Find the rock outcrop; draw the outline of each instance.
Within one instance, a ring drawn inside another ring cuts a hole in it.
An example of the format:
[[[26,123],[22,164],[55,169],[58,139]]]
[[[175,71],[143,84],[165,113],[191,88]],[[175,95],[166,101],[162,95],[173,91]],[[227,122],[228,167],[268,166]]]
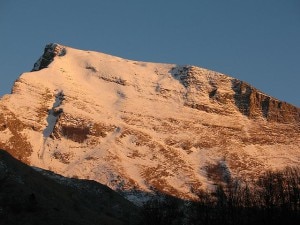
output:
[[[234,100],[241,113],[242,113],[250,118],[256,118],[263,117],[270,121],[278,122],[283,123],[300,123],[300,109],[292,105],[282,101],[278,100],[259,91],[255,88],[248,84],[244,82],[239,80],[233,79],[232,82],[232,87],[235,92]]]
[[[54,59],[55,56],[64,56],[66,53],[66,49],[62,46],[58,44],[54,43],[49,43],[51,44],[47,44],[44,50],[44,52],[43,54],[34,65],[32,71],[37,71],[47,67]]]

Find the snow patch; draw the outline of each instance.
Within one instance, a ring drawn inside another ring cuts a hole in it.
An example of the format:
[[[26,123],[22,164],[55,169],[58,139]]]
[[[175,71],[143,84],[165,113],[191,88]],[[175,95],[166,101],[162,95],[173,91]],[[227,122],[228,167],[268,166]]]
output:
[[[61,106],[64,96],[63,91],[59,91],[56,95],[55,100],[52,107],[49,111],[48,116],[46,120],[47,120],[47,124],[48,124],[46,128],[44,129],[43,134],[44,138],[48,138],[52,133],[56,123],[59,116],[62,112],[62,109],[57,107]]]

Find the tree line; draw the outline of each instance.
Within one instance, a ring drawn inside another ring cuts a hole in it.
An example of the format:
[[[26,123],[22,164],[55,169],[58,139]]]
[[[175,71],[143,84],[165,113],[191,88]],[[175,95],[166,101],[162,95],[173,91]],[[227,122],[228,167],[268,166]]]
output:
[[[213,191],[207,191],[199,190],[195,192],[198,198],[197,201],[185,201],[167,195],[163,195],[144,204],[143,209],[143,219],[142,224],[149,225],[181,225],[185,224],[190,225],[215,225],[219,224],[226,225],[249,225],[247,224],[265,225],[269,224],[278,225],[300,224],[300,168],[287,168],[281,171],[267,171],[261,176],[251,182],[238,179],[230,180],[226,183],[217,183]]]

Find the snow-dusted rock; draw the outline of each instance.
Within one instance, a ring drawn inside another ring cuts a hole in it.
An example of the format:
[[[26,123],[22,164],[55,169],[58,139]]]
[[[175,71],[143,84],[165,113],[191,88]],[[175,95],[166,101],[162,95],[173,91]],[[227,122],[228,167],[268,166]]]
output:
[[[217,182],[225,182],[233,177],[254,178],[266,169],[297,165],[300,163],[300,142],[299,109],[289,104],[265,95],[250,85],[223,74],[197,67],[133,61],[97,52],[79,50],[56,44],[47,45],[39,64],[35,66],[35,72],[23,73],[13,86],[13,94],[4,96],[0,103],[0,146],[21,160],[35,166],[50,170],[70,177],[74,176],[98,181],[136,200],[135,196],[145,196],[154,190],[167,193],[182,198],[195,198],[193,191],[202,188],[209,188]]]
[[[34,65],[32,71],[37,71],[47,67],[54,59],[55,56],[64,56],[66,53],[66,49],[62,46],[58,44],[54,43],[49,43],[51,44],[47,44],[44,50],[44,53],[38,60]]]

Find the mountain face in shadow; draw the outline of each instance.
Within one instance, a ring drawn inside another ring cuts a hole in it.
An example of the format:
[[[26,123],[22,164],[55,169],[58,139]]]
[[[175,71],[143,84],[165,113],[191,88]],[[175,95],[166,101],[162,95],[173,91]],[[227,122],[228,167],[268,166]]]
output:
[[[96,182],[63,177],[46,170],[34,169],[23,163],[15,159],[5,151],[0,150],[0,224],[6,225],[15,224],[25,225],[44,224],[48,225],[61,224],[79,225],[94,224],[137,224],[139,220],[139,209],[134,205],[107,187]]]

